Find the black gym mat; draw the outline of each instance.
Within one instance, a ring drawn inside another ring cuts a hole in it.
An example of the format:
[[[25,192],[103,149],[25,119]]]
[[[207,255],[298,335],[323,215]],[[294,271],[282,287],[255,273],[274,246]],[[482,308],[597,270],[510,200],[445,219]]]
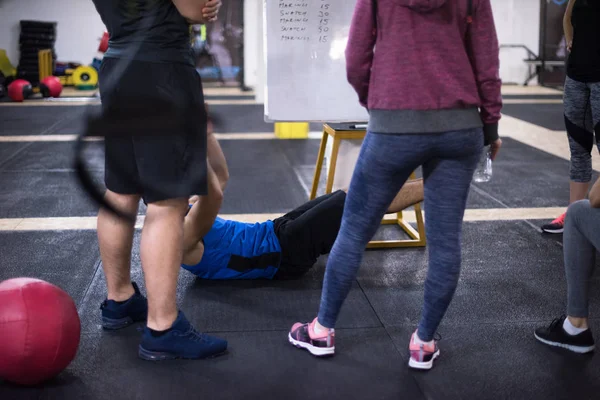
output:
[[[88,113],[93,113],[99,111],[100,106],[84,106],[80,107],[70,107],[71,109],[78,108],[78,112],[69,114],[62,120],[54,126],[45,134],[54,135],[79,135],[85,132],[88,123],[87,119]]]
[[[73,110],[77,110],[79,107],[43,106],[0,106],[0,125],[3,127],[0,130],[0,135],[5,136],[28,135],[37,135],[48,134],[58,123],[72,115]]]
[[[4,162],[0,162],[0,182],[2,186],[0,193],[0,218],[68,217],[75,216],[96,216],[97,208],[80,185],[75,172],[73,162],[73,148],[74,142],[30,142],[15,155]],[[88,167],[97,185],[102,188],[104,175],[103,142],[89,142],[86,147],[85,152]]]
[[[31,143],[25,142],[0,142],[0,169],[2,169],[2,166],[8,162],[15,157],[17,157],[20,152],[27,147],[31,145]]]
[[[57,171],[53,172],[31,171],[16,172],[2,171],[0,175],[0,184],[2,188],[0,192],[0,218],[26,218],[95,216],[98,209],[79,185],[74,172]],[[95,173],[95,181],[100,185],[103,181],[103,174]]]
[[[215,133],[270,133],[274,132],[275,127],[274,123],[269,123],[264,121],[264,104],[209,104],[209,112],[214,116],[215,122]],[[315,123],[311,123],[309,129],[312,131],[322,131],[323,124]]]
[[[216,133],[241,133],[274,132],[274,124],[264,122],[264,113],[262,104],[233,104],[229,105],[217,104],[213,104],[209,106],[210,115],[214,115],[215,123],[214,129]]]
[[[230,178],[225,194],[224,202],[221,211],[226,214],[237,213],[279,213],[287,212],[291,207],[295,207],[307,200],[307,196],[298,179],[293,169],[282,152],[278,140],[224,140],[220,142],[228,163]]]
[[[561,246],[555,242],[548,240],[536,229],[525,222],[509,221],[491,221],[487,222],[466,222],[463,229],[462,272],[456,294],[444,320],[444,324],[471,323],[481,328],[483,324],[537,321],[550,321],[563,312],[566,293],[566,286]],[[385,326],[398,326],[418,323],[423,300],[423,285],[427,272],[427,252],[421,249],[387,252],[368,251],[365,255],[358,280],[378,316]],[[590,296],[591,307],[600,306],[600,271],[591,280]]]
[[[285,156],[290,165],[294,167],[309,166],[315,167],[321,141],[319,140],[310,139],[308,140],[278,140],[277,143],[280,150]]]
[[[576,379],[582,385],[576,388],[578,393],[590,395],[600,382],[600,360],[566,354],[537,343],[533,336],[534,328],[546,325],[565,311],[566,289],[561,246],[548,240],[525,222],[492,222],[464,223],[463,268],[456,295],[439,330],[443,338],[440,344],[442,354],[433,372],[426,376],[414,375],[428,398],[460,399],[465,398],[513,398],[516,387],[524,398],[566,398],[574,374],[560,374],[563,369],[575,368],[587,377]],[[427,273],[427,251],[423,249],[399,249],[385,252],[370,251],[365,254],[358,280],[374,309],[404,357],[408,357],[407,343],[420,318],[423,299],[423,283]],[[597,309],[600,305],[600,273],[596,272],[591,281],[590,294],[590,308]],[[593,329],[600,326],[600,320],[596,319],[591,322]]]
[[[91,282],[99,262],[99,255],[96,232],[91,231],[21,232],[15,231],[0,231],[0,282],[6,279],[21,277],[32,277],[47,281],[60,287],[70,295],[78,306],[81,304]],[[0,384],[0,398],[6,399],[1,395],[2,387]]]
[[[519,119],[545,128],[550,130],[561,131],[565,131],[564,114],[564,109],[563,104],[505,104],[502,109],[502,113]]]
[[[52,399],[116,399],[141,398],[152,400],[171,398],[187,399],[205,396],[211,399],[336,399],[341,398],[364,399],[404,399],[419,400],[425,398],[408,371],[400,366],[405,364],[387,333],[381,328],[348,331],[339,346],[344,352],[332,359],[319,360],[287,344],[286,331],[242,332],[230,332],[220,335],[228,340],[231,350],[228,354],[211,360],[197,361],[175,361],[152,363],[139,360],[136,356],[139,334],[133,329],[113,334],[105,332],[84,335],[77,359],[68,370],[44,389],[21,389],[11,386],[0,386],[5,399],[36,399],[42,397]]]
[[[75,142],[71,141],[63,142],[30,142],[27,148],[23,150],[15,157],[0,168],[0,171],[35,171],[74,172],[74,146]],[[104,171],[104,141],[91,141],[86,143],[84,154],[85,160],[88,170],[101,173]]]
[[[590,400],[595,399],[600,388],[600,359],[591,355],[580,355],[543,345],[534,339],[533,332],[536,328],[549,324],[551,320],[536,322],[523,322],[507,324],[487,324],[481,325],[467,324],[453,325],[444,329],[443,338],[440,344],[441,354],[436,365],[431,371],[424,373],[414,372],[410,373],[429,399],[457,400],[462,399],[586,399]],[[407,342],[415,327],[403,327],[386,329],[404,358],[409,357]],[[600,330],[600,322],[594,319],[589,325],[594,332]]]

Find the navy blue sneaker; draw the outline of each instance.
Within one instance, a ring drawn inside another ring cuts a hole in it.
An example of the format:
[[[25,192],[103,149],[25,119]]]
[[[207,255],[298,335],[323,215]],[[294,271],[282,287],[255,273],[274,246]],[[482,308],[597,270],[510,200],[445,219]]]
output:
[[[134,281],[132,284],[135,292],[131,298],[124,302],[118,302],[111,300],[106,300],[102,303],[100,308],[102,311],[102,325],[104,329],[113,330],[124,328],[136,322],[146,321],[148,309],[147,300],[140,292],[137,285]]]
[[[214,337],[200,333],[194,329],[183,313],[180,310],[177,318],[168,332],[157,337],[152,335],[151,331],[146,327],[143,332],[142,339],[139,349],[139,357],[145,360],[156,361],[178,359],[198,359],[214,357],[224,353],[227,349],[227,341]]]

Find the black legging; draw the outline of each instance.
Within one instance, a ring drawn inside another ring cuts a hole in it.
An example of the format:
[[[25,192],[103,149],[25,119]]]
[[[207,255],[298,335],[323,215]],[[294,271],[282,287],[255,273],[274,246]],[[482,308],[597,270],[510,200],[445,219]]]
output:
[[[320,255],[329,253],[337,237],[341,223],[346,195],[344,191],[340,190],[317,198],[304,204],[274,221],[274,228],[282,249],[282,256],[279,271],[274,278],[281,279],[287,279],[296,278],[306,273],[314,264]]]

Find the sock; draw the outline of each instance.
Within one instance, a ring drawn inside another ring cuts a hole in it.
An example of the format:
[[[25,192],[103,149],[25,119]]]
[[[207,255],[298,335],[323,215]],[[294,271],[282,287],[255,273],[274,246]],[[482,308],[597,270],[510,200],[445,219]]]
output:
[[[159,331],[154,330],[150,328],[148,328],[152,337],[159,337],[163,336],[172,330],[172,328],[169,328],[165,330]]]
[[[428,345],[430,344],[434,344],[434,342],[433,340],[426,342],[427,341],[423,341],[419,338],[417,333],[415,333],[414,338],[414,343],[421,345],[422,344]]]
[[[574,336],[579,334],[587,330],[587,328],[578,328],[572,325],[568,318],[565,318],[563,325],[563,329],[570,335]]]
[[[313,330],[315,334],[320,335],[327,333],[328,329],[323,327],[319,326],[321,324],[317,324],[317,321],[315,321],[315,323],[313,325]]]

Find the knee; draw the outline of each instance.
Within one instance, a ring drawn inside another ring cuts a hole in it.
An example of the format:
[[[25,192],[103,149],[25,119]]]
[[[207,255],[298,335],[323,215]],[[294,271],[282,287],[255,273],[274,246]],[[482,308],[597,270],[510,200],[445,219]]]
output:
[[[576,224],[583,219],[585,219],[591,210],[592,209],[589,200],[581,200],[571,204],[568,208],[565,221],[568,223],[574,223]]]
[[[137,212],[137,211],[141,197],[140,195],[129,195],[121,194],[107,190],[105,194],[105,200],[116,207],[118,209],[123,211],[127,213],[133,213]]]

